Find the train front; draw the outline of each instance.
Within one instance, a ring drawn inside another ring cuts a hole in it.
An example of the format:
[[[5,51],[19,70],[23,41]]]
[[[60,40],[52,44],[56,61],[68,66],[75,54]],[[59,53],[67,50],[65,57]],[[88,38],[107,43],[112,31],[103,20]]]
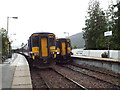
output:
[[[61,39],[57,39],[56,42],[57,53],[56,62],[59,63],[67,63],[71,61],[71,57],[72,53],[71,50],[71,46],[70,39],[64,38],[59,38]]]
[[[50,65],[55,63],[54,58],[55,60],[56,56],[55,49],[56,49],[55,42],[55,35],[52,33],[36,33],[32,34],[30,39],[31,39],[29,43],[29,48],[30,46],[31,50],[30,54],[31,60],[30,62],[35,66],[45,67],[50,66]]]

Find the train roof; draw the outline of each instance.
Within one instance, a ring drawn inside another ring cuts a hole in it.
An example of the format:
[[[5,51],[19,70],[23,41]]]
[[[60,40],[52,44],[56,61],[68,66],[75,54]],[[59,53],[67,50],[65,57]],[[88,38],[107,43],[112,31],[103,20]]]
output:
[[[31,36],[29,38],[34,34],[52,34],[56,35],[54,33],[46,32],[39,32],[31,34]]]
[[[71,40],[68,38],[59,38],[56,40]]]
[[[32,38],[30,37],[34,34],[52,34],[56,35],[54,33],[46,32],[39,32],[35,33],[31,34],[32,35],[28,38]]]
[[[31,35],[36,34],[53,34],[55,33],[45,32],[36,32],[38,33],[34,33]]]

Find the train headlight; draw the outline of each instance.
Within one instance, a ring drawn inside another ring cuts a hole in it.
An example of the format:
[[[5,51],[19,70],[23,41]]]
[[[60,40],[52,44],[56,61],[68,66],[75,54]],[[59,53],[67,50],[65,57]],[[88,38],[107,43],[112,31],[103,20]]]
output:
[[[37,55],[37,53],[34,53],[34,55]]]
[[[39,55],[39,53],[34,53],[34,55]]]
[[[60,54],[60,52],[57,52],[57,54]]]

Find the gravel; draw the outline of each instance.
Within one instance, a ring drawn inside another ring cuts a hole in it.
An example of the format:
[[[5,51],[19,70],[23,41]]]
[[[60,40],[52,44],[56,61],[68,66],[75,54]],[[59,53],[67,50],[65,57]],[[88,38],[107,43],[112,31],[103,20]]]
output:
[[[83,68],[96,71],[106,74],[110,74],[108,75],[120,78],[120,74],[118,73],[113,72],[109,70],[107,70],[103,68],[96,67],[91,65],[83,64],[73,64]]]
[[[38,75],[39,70],[33,69],[29,72],[31,73],[31,77],[33,88],[47,88],[47,87],[39,74]]]
[[[112,85],[105,82],[103,82],[94,78],[88,76],[80,73],[78,73],[69,69],[58,66],[53,66],[53,68],[54,68],[61,73],[66,76],[74,80],[82,85],[87,88],[116,88],[116,87]]]
[[[32,81],[33,87],[34,88],[47,88],[45,84],[46,81],[47,85],[49,85],[50,88],[79,88],[77,85],[72,82],[71,82],[65,78],[54,71],[49,69],[47,70],[42,69],[44,70],[42,70],[39,69],[35,70],[31,70]]]
[[[120,87],[119,83],[120,85],[119,81],[120,83],[120,79],[117,77],[112,76],[108,74],[100,73],[93,70],[86,69],[79,67],[78,67],[71,65],[65,65],[63,66],[68,67],[76,71],[79,71],[80,72],[94,77],[105,81],[111,83],[115,85],[119,85]]]
[[[103,79],[108,81],[109,82],[115,83],[117,85],[119,81],[118,81],[117,77],[112,76],[114,77],[108,75],[108,76],[105,74],[99,73],[99,74],[96,72],[90,71],[86,69],[81,69],[78,67],[71,66],[69,65],[64,65],[70,67],[73,69],[78,70],[76,71],[80,71],[83,73],[79,73],[64,67],[59,66],[55,65],[53,65],[52,69],[44,69],[32,68],[31,71],[31,75],[33,87],[34,89],[39,88],[47,88],[46,84],[51,88],[78,88],[78,86],[72,82],[68,80],[64,77],[63,76],[66,76],[67,77],[80,84],[86,88],[98,89],[99,88],[115,89],[117,89],[115,88],[120,89],[120,88],[117,87],[109,83],[99,80],[99,79]],[[55,69],[55,70],[63,75],[62,77],[60,74],[56,73],[53,69]],[[100,78],[98,79],[94,78],[89,76],[88,75],[91,75],[95,77]],[[85,75],[86,73],[87,75]]]
[[[48,81],[46,82],[50,84],[49,85],[53,88],[78,88],[75,84],[69,81],[57,73],[52,70],[47,70],[49,71],[44,71],[40,72],[42,77],[46,80],[44,81]]]

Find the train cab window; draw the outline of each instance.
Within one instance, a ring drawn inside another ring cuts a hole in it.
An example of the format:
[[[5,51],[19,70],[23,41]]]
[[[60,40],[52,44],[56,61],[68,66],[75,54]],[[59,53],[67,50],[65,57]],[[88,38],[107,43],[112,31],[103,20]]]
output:
[[[70,47],[71,46],[69,41],[67,44],[67,47]]]
[[[58,40],[56,43],[56,46],[60,48],[61,46],[60,42]]]
[[[32,46],[34,47],[38,47],[39,45],[39,37],[37,36],[32,36]]]
[[[55,44],[55,38],[49,38],[49,44],[50,46],[54,46]]]

